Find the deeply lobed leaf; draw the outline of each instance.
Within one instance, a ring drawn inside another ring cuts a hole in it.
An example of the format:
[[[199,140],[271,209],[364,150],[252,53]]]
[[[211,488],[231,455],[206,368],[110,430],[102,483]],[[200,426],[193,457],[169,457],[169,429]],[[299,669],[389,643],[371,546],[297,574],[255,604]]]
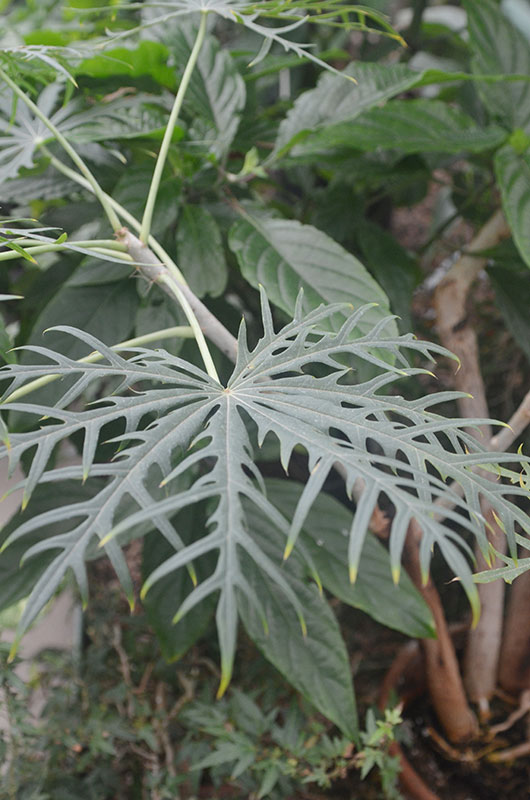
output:
[[[472,533],[487,553],[486,523],[480,509],[480,496],[487,496],[515,551],[515,522],[530,534],[529,519],[508,497],[526,494],[524,486],[493,483],[474,471],[475,467],[513,462],[513,454],[491,454],[470,435],[459,420],[444,418],[430,409],[438,403],[456,398],[456,393],[441,393],[409,401],[390,392],[396,379],[419,372],[408,363],[411,352],[430,358],[443,348],[406,336],[386,335],[385,320],[354,340],[351,335],[368,309],[353,311],[336,333],[325,329],[330,317],[345,311],[344,305],[323,306],[305,315],[300,296],[293,321],[276,334],[267,300],[262,291],[263,337],[252,350],[247,346],[244,323],[240,329],[238,361],[226,388],[186,361],[162,351],[135,349],[126,360],[90,335],[71,329],[63,329],[103,355],[101,364],[80,363],[41,347],[29,348],[49,362],[43,365],[7,365],[0,376],[11,383],[4,396],[5,409],[47,419],[38,431],[7,436],[0,457],[8,457],[12,467],[34,452],[24,486],[24,504],[37,485],[72,479],[95,481],[98,492],[82,501],[44,511],[23,523],[8,537],[5,546],[37,530],[49,532],[27,550],[25,558],[54,551],[54,557],[30,595],[19,631],[21,635],[71,567],[85,597],[87,593],[85,563],[98,539],[105,548],[126,588],[131,586],[118,542],[157,529],[171,545],[171,554],[148,576],[143,593],[159,580],[186,565],[193,572],[194,560],[216,553],[214,570],[184,600],[176,620],[213,593],[218,594],[217,619],[222,661],[221,694],[230,679],[236,641],[239,596],[243,596],[266,627],[266,616],[256,589],[242,565],[248,559],[291,603],[304,630],[303,608],[277,563],[261,548],[253,534],[248,505],[278,528],[287,540],[286,555],[291,550],[329,471],[339,463],[349,494],[358,478],[366,485],[348,534],[348,556],[351,579],[355,578],[372,510],[382,495],[394,506],[390,543],[392,571],[397,577],[404,539],[410,521],[416,518],[423,530],[421,557],[425,575],[436,544],[476,605],[476,593],[462,537],[438,519],[436,499],[451,497],[456,507],[447,517]],[[259,445],[270,435],[278,439],[281,461],[287,471],[295,447],[306,451],[310,476],[289,521],[269,499],[255,464],[250,429],[255,428]],[[9,395],[27,381],[53,373],[70,380],[56,407],[9,401]],[[172,521],[177,511],[204,502],[210,508],[206,535],[185,546]],[[56,447],[66,437],[83,434],[82,465],[55,469],[47,466]],[[80,411],[67,410],[93,383],[101,381],[115,387],[114,393]],[[113,438],[117,453],[111,462],[94,463],[96,450],[110,424],[121,424],[123,432]],[[342,364],[344,357],[373,364],[380,374],[355,386],[347,382],[352,371]],[[463,499],[447,485],[453,479],[463,488]],[[54,533],[56,523],[65,524],[66,532]],[[502,470],[516,482],[517,474]],[[188,484],[176,479],[187,474]],[[393,356],[393,367],[384,359]]]

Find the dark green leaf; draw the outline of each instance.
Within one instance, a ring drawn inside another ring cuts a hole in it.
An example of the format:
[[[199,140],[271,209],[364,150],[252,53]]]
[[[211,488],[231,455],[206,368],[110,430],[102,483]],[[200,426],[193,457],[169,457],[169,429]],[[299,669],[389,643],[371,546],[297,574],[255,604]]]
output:
[[[52,331],[43,333],[58,323],[79,325],[110,345],[116,344],[128,338],[133,328],[136,311],[139,301],[134,282],[121,282],[117,283],[91,286],[62,286],[38,317],[27,342],[31,345],[51,344],[75,359],[87,355],[89,351],[81,342],[63,334]],[[32,397],[34,402],[52,403],[65,392],[60,383],[53,383],[38,390]],[[23,351],[20,356],[20,362],[24,364],[35,360],[34,355]],[[15,414],[12,423],[18,425],[22,420]]]
[[[497,147],[506,139],[506,132],[496,125],[481,129],[467,114],[440,101],[419,99],[415,100],[392,100],[381,108],[373,108],[350,122],[339,123],[309,135],[291,151],[293,156],[304,155],[338,147],[373,151],[379,149],[397,149],[404,153],[428,152],[445,153],[457,153],[464,152],[477,153]]]
[[[517,247],[525,263],[530,267],[530,150],[520,155],[508,144],[496,153],[495,160],[495,169],[498,183],[501,190],[503,207]]]
[[[234,224],[229,234],[229,245],[237,257],[244,277],[255,287],[263,285],[273,303],[289,313],[293,313],[300,288],[304,290],[303,307],[308,311],[323,303],[348,302],[355,308],[364,303],[379,303],[361,321],[359,331],[363,332],[388,314],[388,299],[380,287],[357,259],[324,233],[313,227],[293,220],[274,219],[249,215]],[[339,320],[340,325],[348,313],[345,309]]]
[[[352,524],[352,513],[331,496],[321,493],[315,501],[304,523],[300,541],[311,558],[324,588],[347,604],[360,609],[382,624],[415,638],[430,637],[435,633],[431,614],[423,599],[406,574],[401,572],[399,583],[395,585],[392,578],[389,553],[373,535],[367,536],[361,557],[358,577],[355,584],[351,584],[344,566],[348,559],[348,543],[347,534]],[[269,499],[286,517],[290,516],[300,497],[303,487],[293,482],[268,479],[266,483]],[[253,513],[251,517],[253,527],[263,549],[267,550],[267,542],[281,554],[283,547],[283,537],[266,518]],[[295,551],[285,566],[289,570],[293,558],[296,577],[300,578],[306,572],[302,556]]]
[[[117,139],[131,139],[147,137],[155,135],[162,136],[167,122],[168,112],[156,96],[143,95],[126,96],[108,103],[99,103],[92,108],[74,113],[60,124],[61,131],[71,142],[80,143],[107,141]],[[175,138],[183,138],[183,129],[176,127]]]
[[[54,557],[53,551],[44,552],[38,559],[30,559],[21,564],[21,560],[28,548],[52,533],[59,533],[67,528],[64,522],[57,522],[52,528],[44,526],[27,538],[25,542],[17,542],[0,555],[0,610],[7,608],[31,594],[37,582]],[[46,512],[61,504],[66,507],[72,503],[80,502],[94,495],[94,487],[84,486],[75,481],[66,481],[55,484],[53,492],[49,491],[49,486],[43,485],[37,488],[30,508],[15,515],[2,529],[0,536],[0,545],[20,525],[35,516]]]
[[[364,261],[386,293],[390,301],[392,311],[400,317],[398,324],[402,333],[413,330],[411,314],[412,293],[420,281],[422,274],[417,262],[396,240],[392,235],[378,226],[367,221],[363,221],[359,228],[357,233],[363,256]]]
[[[6,328],[5,321],[3,316],[0,312],[0,361],[8,363],[16,363],[17,357],[15,352],[9,352],[13,346],[13,342]]]
[[[491,0],[463,0],[468,16],[468,27],[473,56],[472,65],[474,72],[505,75],[518,74],[530,76],[530,49],[527,40],[504,15],[499,5]],[[479,90],[484,101],[492,115],[500,120],[509,128],[523,127],[530,132],[530,83],[523,81],[500,83],[496,85],[479,84]]]
[[[175,625],[173,619],[186,597],[194,587],[189,572],[179,571],[160,580],[145,597],[143,603],[147,617],[157,636],[164,658],[170,662],[181,658],[189,649],[206,631],[212,619],[215,608],[215,596],[209,596],[194,608],[181,620]],[[176,553],[173,547],[161,536],[153,535],[144,540],[142,567],[142,573],[144,580],[162,563]],[[195,507],[190,509],[186,509],[176,517],[175,526],[188,546],[204,532],[204,514],[201,508]],[[207,564],[203,558],[197,562],[196,568],[199,581],[205,580],[211,571],[212,564]]]
[[[205,124],[200,130],[201,141],[196,143],[215,155],[218,159],[222,159],[227,153],[238,127],[240,114],[245,102],[245,86],[242,78],[237,71],[227,50],[222,49],[214,37],[208,35],[199,54],[197,66],[192,76],[185,99],[185,107]],[[182,68],[187,63],[196,35],[195,27],[186,24],[178,27],[172,46],[176,55],[178,65]]]
[[[215,296],[219,295],[224,291],[227,280],[227,269],[220,231],[214,218],[208,210],[198,205],[184,204],[181,209],[178,222],[177,235],[177,242],[178,262],[191,288],[195,294],[201,297],[207,294]]]
[[[248,633],[268,660],[273,663],[292,685],[314,704],[316,708],[339,727],[348,737],[355,738],[357,731],[357,719],[351,677],[351,669],[346,649],[336,620],[325,599],[320,595],[315,585],[310,586],[290,575],[288,580],[303,608],[308,634],[303,634],[297,614],[278,591],[277,586],[250,561],[245,561],[244,569],[247,579],[253,588],[262,607],[268,624],[268,632],[264,632],[263,621],[256,609],[242,596],[239,605],[239,611]]]
[[[389,66],[373,63],[357,63],[349,66],[343,73],[357,79],[357,84],[340,76],[329,74],[322,75],[315,89],[304,92],[296,101],[294,105],[280,125],[274,153],[279,156],[293,145],[295,140],[302,137],[304,133],[315,133],[324,128],[328,129],[335,124],[353,120],[365,111],[407,90],[418,81],[418,74],[405,65],[397,64]]]
[[[497,267],[490,267],[487,272],[495,289],[495,300],[501,311],[506,324],[520,348],[525,352],[526,356],[530,361],[530,281],[527,274],[520,274]]]

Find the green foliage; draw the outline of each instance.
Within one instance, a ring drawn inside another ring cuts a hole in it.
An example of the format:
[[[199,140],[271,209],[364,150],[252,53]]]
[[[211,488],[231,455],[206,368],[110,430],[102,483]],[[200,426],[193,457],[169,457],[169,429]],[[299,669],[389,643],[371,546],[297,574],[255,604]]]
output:
[[[7,648],[1,654],[0,685],[5,697],[4,705],[11,728],[0,733],[0,754],[7,770],[5,787],[24,800],[48,800],[75,795],[80,800],[125,800],[134,775],[134,791],[146,797],[156,790],[161,797],[189,800],[200,791],[215,799],[228,789],[247,797],[292,798],[301,787],[327,789],[336,781],[375,764],[385,798],[395,799],[395,758],[387,753],[400,720],[398,709],[386,711],[382,721],[369,711],[359,747],[333,730],[279,683],[271,682],[264,693],[251,688],[252,677],[240,679],[240,689],[231,689],[223,700],[213,703],[214,679],[207,669],[208,657],[194,663],[193,656],[169,670],[158,655],[156,644],[140,616],[127,621],[119,619],[114,591],[107,589],[105,597],[99,596],[86,618],[86,645],[82,666],[64,654],[44,653],[29,685],[21,682],[6,663]],[[27,710],[35,690],[46,693],[45,723],[29,720]],[[254,652],[248,669],[257,678],[266,666]]]
[[[396,761],[387,753],[399,715],[369,716],[360,733],[350,667],[336,602],[349,605],[410,636],[432,636],[432,619],[421,597],[399,570],[405,535],[413,518],[423,530],[420,558],[424,580],[438,552],[458,578],[478,615],[475,582],[492,578],[472,575],[470,540],[490,553],[480,499],[487,497],[508,537],[509,550],[498,576],[510,579],[527,567],[527,558],[515,563],[516,547],[528,542],[526,456],[492,453],[467,430],[482,421],[455,418],[456,392],[434,392],[425,361],[448,353],[425,339],[432,334],[410,305],[424,264],[448,250],[444,235],[460,213],[477,228],[501,201],[513,236],[510,264],[496,257],[490,273],[495,298],[514,336],[525,351],[530,179],[528,164],[530,68],[526,43],[495,2],[467,3],[469,40],[451,32],[448,60],[440,63],[437,39],[420,27],[420,52],[409,62],[397,35],[378,11],[333,0],[261,2],[174,0],[148,2],[83,5],[81,17],[62,2],[46,4],[55,30],[30,31],[31,21],[43,28],[42,9],[16,6],[7,15],[9,30],[20,30],[20,48],[0,40],[3,75],[0,151],[2,194],[19,215],[0,230],[0,299],[25,298],[2,309],[0,332],[4,409],[0,455],[23,470],[24,509],[2,533],[0,608],[7,609],[26,597],[18,638],[72,572],[85,604],[88,599],[87,563],[107,553],[132,607],[136,590],[123,547],[143,536],[142,602],[166,660],[180,662],[217,627],[223,695],[233,670],[238,634],[245,630],[267,660],[342,733],[339,737],[315,726],[315,741],[308,747],[300,715],[268,709],[265,701],[236,692],[215,708],[209,695],[188,714],[188,753],[197,743],[196,773],[240,778],[248,797],[283,797],[305,778],[323,786],[351,767],[380,769],[387,798],[395,797]],[[177,338],[115,352],[119,341],[191,322],[198,342],[208,325],[181,309],[182,275],[217,321],[211,357]],[[422,200],[437,180],[446,184],[420,239],[398,243],[399,212]],[[139,232],[147,195],[155,201],[149,244],[163,268],[109,238],[109,223]],[[109,720],[93,718],[88,763],[128,737],[151,746],[154,727],[102,736]],[[184,95],[176,103],[158,164],[160,183],[153,195],[148,188],[175,91],[182,87],[206,13],[206,33]],[[362,44],[363,61],[346,65],[351,31],[378,31],[384,38]],[[390,515],[388,548],[368,532],[377,503]],[[227,363],[226,331],[239,327],[236,366]],[[64,467],[60,449],[69,439],[81,463]],[[478,467],[498,472],[498,482],[487,481]],[[169,779],[163,790],[176,797],[176,782]],[[134,270],[150,283],[129,280]],[[291,470],[302,483],[283,479]],[[327,69],[315,85],[317,66]]]

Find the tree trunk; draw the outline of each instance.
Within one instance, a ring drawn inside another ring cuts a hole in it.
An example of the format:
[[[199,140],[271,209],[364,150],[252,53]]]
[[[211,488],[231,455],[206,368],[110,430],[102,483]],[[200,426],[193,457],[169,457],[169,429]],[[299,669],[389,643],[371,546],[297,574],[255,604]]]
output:
[[[467,701],[456,655],[439,595],[431,580],[424,586],[421,577],[419,558],[419,542],[423,533],[414,519],[410,524],[405,547],[406,563],[407,569],[413,581],[432,611],[438,638],[422,640],[426,666],[427,682],[431,699],[437,715],[447,737],[452,743],[464,743],[476,737],[478,733],[478,723]]]
[[[530,572],[526,572],[515,580],[511,589],[509,606],[505,623],[505,630],[502,645],[499,673],[499,682],[502,688],[509,692],[517,693],[530,687]]]
[[[434,302],[436,308],[438,333],[443,344],[460,358],[460,368],[454,376],[454,387],[470,395],[457,400],[461,416],[472,418],[490,418],[484,384],[480,368],[478,340],[473,324],[469,317],[468,300],[473,283],[486,262],[484,258],[472,254],[493,246],[510,233],[502,211],[497,211],[477,234],[466,249],[466,253],[455,262],[436,290]],[[478,590],[481,606],[481,615],[476,628],[469,633],[464,662],[464,680],[470,699],[477,703],[482,714],[488,716],[489,702],[496,684],[499,652],[501,643],[504,596],[504,584],[500,581],[479,585]],[[471,428],[470,433],[480,439],[491,440],[491,427],[486,424],[481,426],[480,431]],[[504,536],[494,524],[495,535],[487,536],[497,549],[503,549]],[[478,547],[474,547],[479,569],[488,568]],[[482,501],[483,514],[491,516],[490,505]],[[496,480],[490,473],[482,472],[483,477]]]
[[[464,683],[469,699],[478,705],[479,711],[484,718],[490,714],[488,701],[493,695],[496,684],[503,626],[505,585],[501,579],[490,583],[478,585],[481,605],[481,615],[476,627],[469,630],[463,666]],[[488,533],[488,539],[499,552],[506,552],[506,537],[496,524],[489,508],[483,504],[483,510],[495,534]],[[475,551],[477,559],[476,570],[481,571],[490,568],[477,547]],[[496,558],[491,567],[496,569],[504,564]]]

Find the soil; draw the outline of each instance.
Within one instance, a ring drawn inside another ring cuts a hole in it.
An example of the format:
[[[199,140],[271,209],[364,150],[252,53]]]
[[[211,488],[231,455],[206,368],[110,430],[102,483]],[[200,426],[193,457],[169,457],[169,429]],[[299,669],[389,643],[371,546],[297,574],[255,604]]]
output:
[[[474,747],[462,748],[453,750],[437,732],[436,721],[426,700],[424,697],[408,709],[406,726],[412,740],[409,746],[403,748],[407,758],[433,792],[439,795],[440,800],[524,800],[530,796],[530,757],[521,758],[512,762],[494,763],[487,760],[487,754],[481,755],[493,744],[485,740]],[[496,739],[496,749],[518,745],[527,738],[526,717]],[[494,721],[502,721],[514,709],[500,702],[496,704]]]

